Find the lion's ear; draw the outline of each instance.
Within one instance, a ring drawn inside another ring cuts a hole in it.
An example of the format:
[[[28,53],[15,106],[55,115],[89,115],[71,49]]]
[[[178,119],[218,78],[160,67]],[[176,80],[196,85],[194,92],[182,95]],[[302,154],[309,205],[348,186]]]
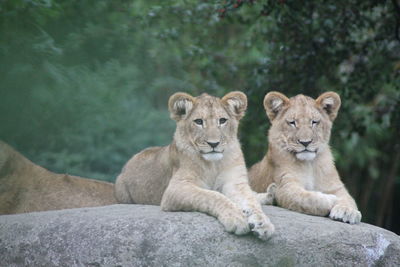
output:
[[[265,95],[263,104],[266,111],[268,117],[270,121],[273,121],[281,110],[286,106],[288,106],[290,101],[289,100],[286,96],[278,92],[270,92]]]
[[[337,93],[333,92],[326,92],[319,96],[316,100],[317,105],[327,113],[331,121],[333,121],[336,117],[341,104],[341,100],[339,95]]]
[[[177,121],[178,121],[185,117],[190,111],[193,107],[194,103],[194,97],[188,94],[180,92],[173,94],[169,99],[168,106],[170,113],[171,118]]]
[[[224,105],[226,105],[230,112],[239,120],[243,117],[247,108],[247,98],[245,94],[239,91],[235,91],[227,94],[221,100]]]

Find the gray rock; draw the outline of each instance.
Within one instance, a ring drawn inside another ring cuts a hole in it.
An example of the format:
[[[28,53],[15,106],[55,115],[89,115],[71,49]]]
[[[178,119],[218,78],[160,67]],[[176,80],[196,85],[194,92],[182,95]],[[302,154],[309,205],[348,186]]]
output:
[[[237,236],[224,232],[222,225],[213,217],[198,212],[162,212],[158,206],[129,205],[112,205],[101,207],[64,210],[0,216],[0,266],[7,266],[356,266],[400,266],[400,237],[392,232],[367,224],[351,225],[324,218],[301,214],[270,206],[263,206],[264,210],[276,227],[276,234],[267,242],[262,241],[251,235]]]

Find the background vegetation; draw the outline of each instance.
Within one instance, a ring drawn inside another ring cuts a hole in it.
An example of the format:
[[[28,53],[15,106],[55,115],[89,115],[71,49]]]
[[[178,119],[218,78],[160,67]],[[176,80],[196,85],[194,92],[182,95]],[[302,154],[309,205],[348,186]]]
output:
[[[400,176],[399,172],[400,156],[400,17],[399,0],[373,1],[358,0],[338,1],[250,0],[217,1],[71,0],[67,1],[45,0],[2,0],[0,6],[0,137],[35,162],[53,171],[112,181],[131,155],[148,146],[169,144],[174,130],[174,123],[169,117],[166,106],[169,95],[176,91],[184,91],[197,95],[205,91],[219,97],[232,90],[243,90],[249,97],[249,109],[242,123],[240,134],[248,166],[261,159],[267,148],[266,133],[269,125],[262,106],[262,98],[269,90],[277,90],[291,96],[301,93],[314,97],[329,89],[341,94],[343,105],[334,126],[331,142],[339,171],[363,213],[363,221],[376,224],[400,233]]]

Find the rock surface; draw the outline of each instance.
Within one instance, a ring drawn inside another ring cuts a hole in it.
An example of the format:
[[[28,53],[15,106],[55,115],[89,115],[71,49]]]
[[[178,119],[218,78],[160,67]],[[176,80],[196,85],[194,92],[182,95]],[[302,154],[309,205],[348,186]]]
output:
[[[128,205],[113,205],[101,207],[64,210],[0,216],[0,250],[1,266],[356,266],[400,266],[400,237],[392,232],[367,224],[351,225],[324,218],[301,214],[270,206],[263,206],[264,210],[276,227],[276,234],[267,242],[262,241],[251,235],[237,236],[227,233],[215,218],[201,213],[193,212],[162,212],[158,206]]]

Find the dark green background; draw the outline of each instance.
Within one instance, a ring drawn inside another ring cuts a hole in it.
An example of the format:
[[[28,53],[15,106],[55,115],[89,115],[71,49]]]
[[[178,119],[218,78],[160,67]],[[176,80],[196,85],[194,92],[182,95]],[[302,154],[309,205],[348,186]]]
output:
[[[291,96],[301,93],[314,97],[328,90],[338,91],[342,98],[342,107],[334,126],[331,143],[339,172],[363,212],[363,220],[399,232],[400,156],[400,51],[399,30],[400,12],[393,1],[364,1],[360,0],[338,1],[215,1],[73,0],[65,1],[43,0],[2,0],[0,6],[0,137],[35,162],[53,171],[110,181],[114,180],[124,164],[133,154],[148,146],[168,144],[171,140],[175,126],[166,109],[168,97],[174,92],[183,91],[196,95],[205,92],[219,97],[232,90],[243,90],[249,98],[249,109],[241,125],[240,136],[248,166],[261,159],[266,150],[266,133],[269,125],[262,106],[262,98],[269,90],[277,90]]]

